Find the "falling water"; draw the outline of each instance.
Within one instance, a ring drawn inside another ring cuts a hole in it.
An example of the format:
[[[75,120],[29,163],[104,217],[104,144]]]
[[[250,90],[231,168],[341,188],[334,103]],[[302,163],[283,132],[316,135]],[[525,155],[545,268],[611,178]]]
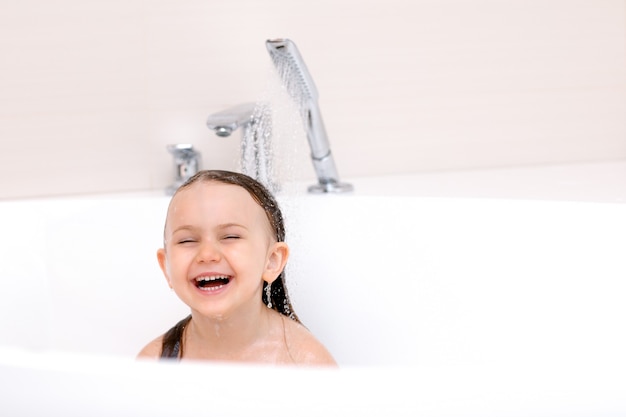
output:
[[[282,80],[295,76],[288,62],[278,63],[268,66],[266,85],[260,100],[257,101],[253,114],[253,123],[245,130],[241,143],[241,172],[251,176],[258,180],[277,196],[284,216],[287,233],[287,241],[290,245],[305,241],[304,237],[298,232],[299,228],[290,226],[300,221],[295,214],[300,211],[298,198],[282,198],[287,194],[291,194],[293,190],[300,191],[307,189],[305,184],[297,185],[297,181],[314,175],[309,157],[307,137],[303,122],[303,109],[306,105],[304,96],[299,99],[296,94],[302,95],[296,88],[295,81],[284,83]],[[298,279],[302,274],[297,264],[288,261],[285,270],[285,283],[296,314],[299,295]]]
[[[240,171],[258,180],[274,193],[281,191],[285,184],[292,183],[301,175],[300,170],[305,172],[303,168],[310,168],[310,160],[306,159],[306,153],[301,152],[307,143],[302,117],[303,100],[294,101],[293,94],[290,90],[295,87],[290,83],[284,83],[280,80],[288,77],[289,65],[272,65],[268,72],[266,87],[261,99],[257,101],[252,115],[253,123],[244,131],[241,143],[241,162]]]
[[[275,177],[273,166],[274,166],[274,154],[272,146],[272,125],[271,108],[270,104],[264,101],[258,101],[255,106],[252,117],[253,122],[249,128],[245,129],[241,142],[241,172],[254,178],[264,185],[274,193],[278,191],[279,187],[279,183]]]
[[[308,111],[310,107],[310,103],[313,98],[314,93],[308,89],[306,82],[302,78],[302,74],[295,68],[291,56],[274,55],[273,58],[276,73],[281,81],[282,90],[290,97],[295,110],[300,116],[300,121],[303,127],[308,116]]]

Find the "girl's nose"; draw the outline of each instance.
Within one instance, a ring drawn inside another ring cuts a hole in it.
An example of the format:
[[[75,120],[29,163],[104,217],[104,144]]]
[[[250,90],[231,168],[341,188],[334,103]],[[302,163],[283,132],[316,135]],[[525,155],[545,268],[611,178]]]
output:
[[[211,242],[204,242],[199,246],[196,258],[197,263],[203,263],[216,262],[221,259],[221,254],[217,245]]]

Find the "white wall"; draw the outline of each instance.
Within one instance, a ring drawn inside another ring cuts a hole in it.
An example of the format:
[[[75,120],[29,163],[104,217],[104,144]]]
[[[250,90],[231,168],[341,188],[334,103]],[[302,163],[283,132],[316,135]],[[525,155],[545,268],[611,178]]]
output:
[[[263,42],[268,38],[289,37],[296,42],[318,86],[321,110],[342,177],[452,169],[626,158],[626,45],[625,0],[338,0],[297,1],[287,0],[0,0],[0,198],[163,188],[171,182],[171,158],[164,148],[167,143],[193,143],[203,154],[204,168],[236,168],[237,138],[217,138],[203,125],[208,114],[242,102],[258,100],[267,88],[270,64]],[[308,161],[296,176],[314,177]]]

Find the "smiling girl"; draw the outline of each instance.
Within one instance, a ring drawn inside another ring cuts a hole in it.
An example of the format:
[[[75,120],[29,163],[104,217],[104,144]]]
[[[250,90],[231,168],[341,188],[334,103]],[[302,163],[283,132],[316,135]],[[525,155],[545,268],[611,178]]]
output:
[[[289,255],[282,214],[273,196],[258,182],[243,174],[216,170],[199,172],[179,188],[172,198],[168,209],[164,233],[164,247],[158,250],[157,259],[169,285],[181,300],[190,307],[192,313],[163,335],[150,342],[139,354],[140,358],[165,358],[305,365],[336,365],[335,361],[323,345],[302,325],[293,310],[286,290],[283,271]]]

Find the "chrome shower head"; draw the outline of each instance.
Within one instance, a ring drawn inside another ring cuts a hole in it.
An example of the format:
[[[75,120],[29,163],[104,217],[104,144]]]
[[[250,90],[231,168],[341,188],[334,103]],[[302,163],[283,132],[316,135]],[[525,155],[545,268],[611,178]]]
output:
[[[306,100],[318,100],[318,92],[311,75],[296,45],[290,39],[275,39],[266,41],[266,47],[278,71],[282,81],[292,98],[297,101]]]
[[[310,192],[343,192],[352,190],[352,185],[339,182],[339,178],[318,104],[318,92],[311,75],[295,44],[289,39],[266,40],[266,47],[280,76],[282,83],[298,108],[305,128],[311,152],[311,157],[319,183],[308,188]]]

